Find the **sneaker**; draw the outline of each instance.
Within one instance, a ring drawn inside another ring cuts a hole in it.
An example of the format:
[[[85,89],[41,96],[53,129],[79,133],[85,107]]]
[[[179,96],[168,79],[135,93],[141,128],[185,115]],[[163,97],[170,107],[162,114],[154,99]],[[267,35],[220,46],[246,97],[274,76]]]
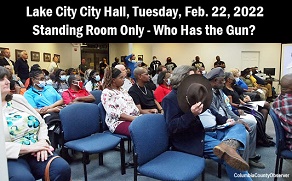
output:
[[[265,168],[265,166],[262,162],[249,159],[249,166],[252,167],[263,169]]]

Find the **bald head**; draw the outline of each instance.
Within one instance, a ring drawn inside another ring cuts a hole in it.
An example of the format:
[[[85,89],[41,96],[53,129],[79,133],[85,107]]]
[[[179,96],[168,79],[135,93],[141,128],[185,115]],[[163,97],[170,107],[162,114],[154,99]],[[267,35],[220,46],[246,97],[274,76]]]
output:
[[[288,74],[287,74],[283,76],[280,82],[281,87],[281,91],[282,95],[284,93],[292,93],[292,83],[291,85],[292,81],[292,73]]]
[[[134,70],[134,75],[137,80],[138,78],[138,76],[144,73],[147,73],[148,72],[147,69],[146,69],[143,67],[136,67]]]

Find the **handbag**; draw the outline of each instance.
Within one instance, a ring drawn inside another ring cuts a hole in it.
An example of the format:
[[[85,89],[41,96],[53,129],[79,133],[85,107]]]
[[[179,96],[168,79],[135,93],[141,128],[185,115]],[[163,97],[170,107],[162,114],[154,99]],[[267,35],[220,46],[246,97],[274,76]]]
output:
[[[46,181],[50,181],[49,169],[52,161],[55,159],[61,157],[59,156],[53,156],[48,162],[45,169],[44,180]]]

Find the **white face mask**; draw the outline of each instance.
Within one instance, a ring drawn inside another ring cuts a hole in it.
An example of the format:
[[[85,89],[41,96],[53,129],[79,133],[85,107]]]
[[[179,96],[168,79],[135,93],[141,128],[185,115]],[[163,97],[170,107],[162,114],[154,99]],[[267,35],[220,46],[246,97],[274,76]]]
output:
[[[45,81],[39,81],[39,84],[36,84],[37,86],[41,88],[45,87],[46,83]]]
[[[154,61],[158,60],[156,59],[158,58],[154,58]]]
[[[250,77],[250,75],[248,75],[245,77],[249,79]]]
[[[206,71],[202,71],[202,75],[205,75],[206,73]]]
[[[100,76],[98,75],[96,75],[95,78],[96,81],[100,81]]]
[[[238,77],[234,79],[236,80],[235,81],[237,82],[241,79]]]
[[[167,85],[170,85],[171,83],[170,77],[169,79],[168,77],[167,81],[165,81]]]
[[[50,79],[46,81],[46,85],[52,85],[53,83],[54,82]]]
[[[252,75],[252,73],[254,72],[250,71],[250,75]]]
[[[67,75],[61,75],[60,78],[61,81],[65,81],[67,79]]]

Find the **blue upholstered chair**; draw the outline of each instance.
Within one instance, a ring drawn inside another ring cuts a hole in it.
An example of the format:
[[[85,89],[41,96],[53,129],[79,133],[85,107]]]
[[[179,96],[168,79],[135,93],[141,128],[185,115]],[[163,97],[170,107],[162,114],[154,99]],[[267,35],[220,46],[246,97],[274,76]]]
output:
[[[99,110],[100,112],[100,116],[102,127],[102,131],[108,133],[114,134],[114,135],[119,137],[121,138],[123,142],[128,141],[128,153],[130,153],[132,148],[131,149],[132,145],[131,137],[127,137],[129,136],[119,134],[111,133],[105,121],[106,113],[106,112],[101,102],[98,105]]]
[[[280,119],[275,113],[273,109],[270,109],[269,113],[271,117],[275,128],[276,138],[276,161],[275,170],[275,174],[281,174],[282,172],[283,159],[292,159],[292,151],[286,148],[285,139],[285,131],[282,126],[281,123]],[[274,180],[276,181],[278,177],[274,177]]]
[[[134,180],[136,181],[138,174],[160,180],[195,180],[198,176],[203,175],[205,166],[205,158],[177,151],[170,150],[169,143],[169,138],[167,129],[166,122],[163,115],[159,114],[145,114],[138,117],[130,124],[129,129],[132,139],[134,150]]]
[[[92,90],[90,93],[95,97],[95,101],[93,103],[97,104],[98,105],[101,101],[101,97],[102,91],[100,90]]]
[[[60,119],[61,119],[64,136],[64,143],[63,147],[66,149],[70,149],[82,153],[82,161],[84,169],[84,173],[85,181],[87,181],[87,174],[86,165],[90,163],[89,155],[94,154],[99,154],[99,165],[103,165],[103,153],[107,151],[112,150],[120,144],[121,138],[108,134],[104,133],[100,133],[100,114],[98,110],[98,106],[93,103],[76,103],[67,106],[60,111]],[[121,160],[121,166],[125,164],[125,152],[122,148],[120,152]],[[121,168],[122,174],[125,171]]]

